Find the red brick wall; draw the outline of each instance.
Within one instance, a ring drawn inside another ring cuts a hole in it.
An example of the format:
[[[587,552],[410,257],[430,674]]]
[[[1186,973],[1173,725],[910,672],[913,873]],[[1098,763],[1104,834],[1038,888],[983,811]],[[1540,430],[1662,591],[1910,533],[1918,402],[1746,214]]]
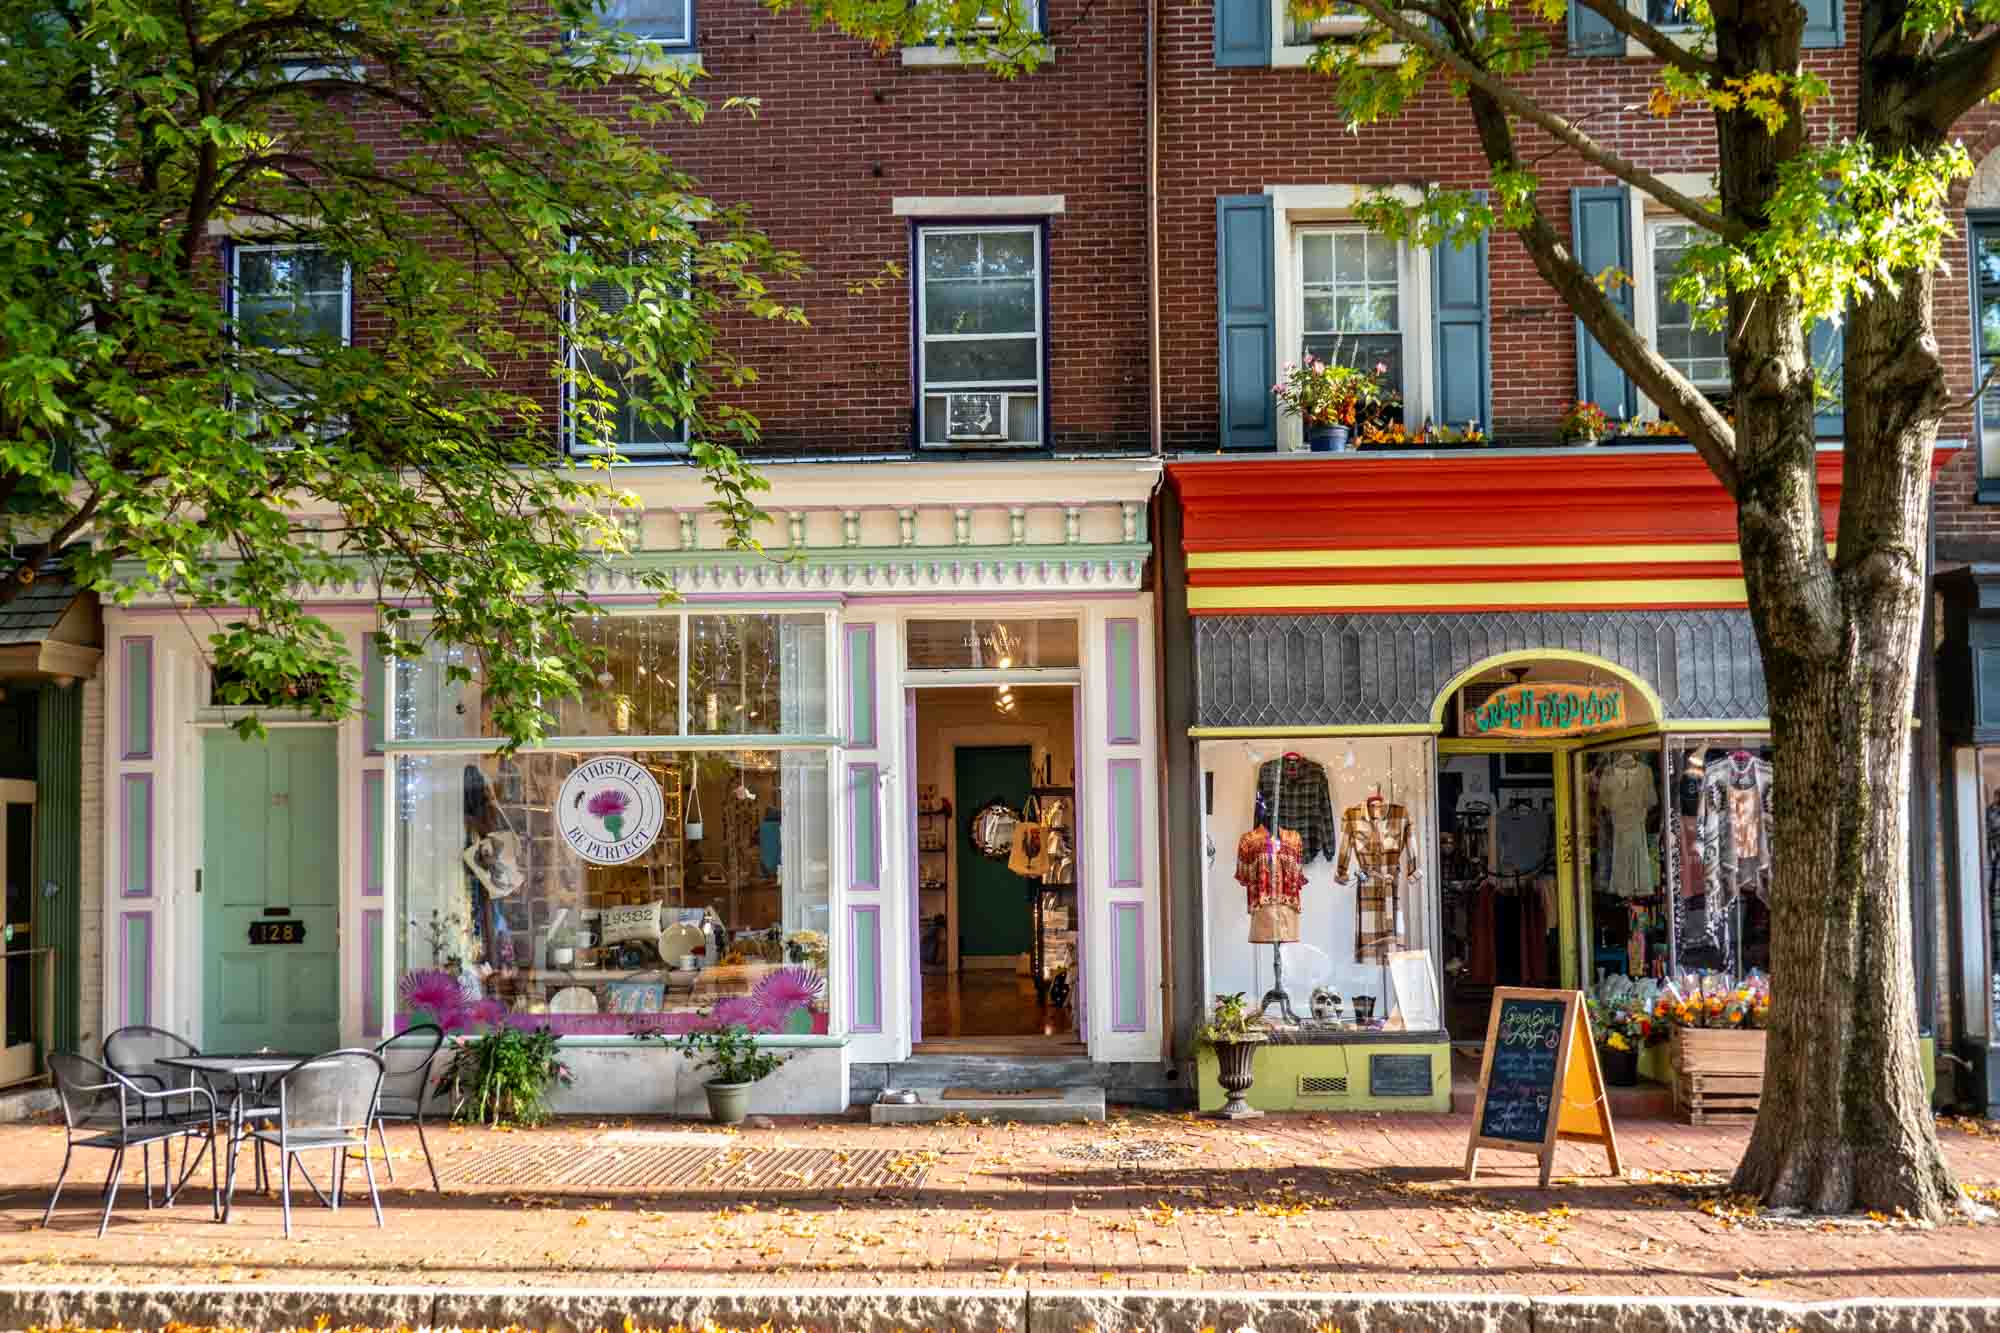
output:
[[[1059,45],[1055,64],[1031,76],[1004,83],[977,69],[904,68],[898,52],[881,53],[829,31],[815,31],[797,14],[773,17],[757,0],[697,0],[699,51],[711,77],[699,86],[715,107],[730,95],[760,98],[758,114],[714,111],[703,126],[659,133],[660,143],[720,201],[743,201],[777,245],[798,252],[813,272],[775,293],[806,308],[809,329],[742,321],[728,329],[729,349],[758,372],[760,383],[734,397],[761,419],[767,453],[813,455],[907,450],[912,404],[910,227],[891,213],[894,196],[1064,195],[1067,211],[1050,220],[1049,413],[1057,449],[1148,448],[1144,162],[1144,12],[1137,0],[1050,0],[1057,32],[1090,3],[1093,17],[1080,35]],[[906,276],[855,296],[848,291],[893,262]]]

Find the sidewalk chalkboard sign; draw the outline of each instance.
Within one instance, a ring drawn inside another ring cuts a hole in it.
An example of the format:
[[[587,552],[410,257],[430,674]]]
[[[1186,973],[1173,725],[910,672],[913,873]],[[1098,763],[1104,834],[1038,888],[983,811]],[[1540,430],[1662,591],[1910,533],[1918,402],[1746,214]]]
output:
[[[1581,992],[1501,987],[1494,991],[1466,1166],[1468,1179],[1475,1178],[1479,1150],[1489,1148],[1532,1153],[1540,1158],[1540,1185],[1549,1183],[1558,1140],[1603,1143],[1613,1175],[1621,1174],[1615,1136]]]

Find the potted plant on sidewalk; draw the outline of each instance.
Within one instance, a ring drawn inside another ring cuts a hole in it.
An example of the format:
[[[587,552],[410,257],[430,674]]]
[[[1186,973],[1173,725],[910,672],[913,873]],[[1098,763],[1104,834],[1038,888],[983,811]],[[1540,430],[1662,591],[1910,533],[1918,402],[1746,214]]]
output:
[[[710,1069],[713,1075],[704,1085],[713,1122],[724,1125],[740,1124],[746,1117],[750,1092],[755,1083],[775,1072],[787,1058],[759,1047],[748,1028],[741,1023],[721,1025],[692,1032],[675,1039],[673,1044],[688,1056],[693,1065]]]
[[[1654,1021],[1649,1014],[1622,1002],[1604,1002],[1592,997],[1587,1004],[1592,1033],[1598,1048],[1599,1061],[1607,1085],[1623,1087],[1636,1086],[1639,1080],[1639,1061],[1642,1048],[1656,1040]]]
[[[1214,1114],[1216,1118],[1230,1120],[1253,1118],[1262,1115],[1247,1104],[1246,1095],[1254,1081],[1253,1065],[1255,1052],[1267,1039],[1261,1016],[1251,1013],[1245,993],[1216,996],[1209,1020],[1196,1031],[1198,1048],[1214,1051],[1218,1064],[1218,1081],[1226,1095],[1225,1105]]]
[[[1386,365],[1379,362],[1371,372],[1306,355],[1303,362],[1285,364],[1281,381],[1273,389],[1280,409],[1301,418],[1308,447],[1315,452],[1344,452],[1355,429],[1375,423],[1399,400],[1385,385]]]

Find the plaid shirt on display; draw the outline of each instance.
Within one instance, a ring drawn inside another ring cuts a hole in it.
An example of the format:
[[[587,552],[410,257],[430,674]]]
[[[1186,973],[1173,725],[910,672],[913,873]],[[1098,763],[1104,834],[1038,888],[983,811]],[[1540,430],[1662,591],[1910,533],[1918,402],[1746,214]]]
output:
[[[1412,822],[1405,806],[1377,801],[1344,810],[1343,851],[1335,867],[1336,878],[1344,884],[1358,879],[1355,962],[1386,962],[1389,953],[1405,947],[1396,923],[1404,884],[1416,875],[1417,865]]]
[[[1300,756],[1287,756],[1262,763],[1258,771],[1254,824],[1299,835],[1302,865],[1319,856],[1331,861],[1336,855],[1336,826],[1326,771],[1320,764]]]

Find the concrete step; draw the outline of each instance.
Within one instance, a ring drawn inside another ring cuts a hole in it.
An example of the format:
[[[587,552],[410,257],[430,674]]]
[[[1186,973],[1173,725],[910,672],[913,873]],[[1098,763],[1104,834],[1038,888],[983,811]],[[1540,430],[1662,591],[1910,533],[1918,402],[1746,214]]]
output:
[[[1001,1091],[1016,1091],[1046,1087],[1069,1088],[1104,1084],[1102,1070],[1087,1058],[1058,1058],[982,1055],[920,1055],[888,1068],[889,1086],[900,1088],[935,1087],[962,1087]]]
[[[872,1103],[870,1110],[871,1124],[931,1123],[959,1117],[1023,1123],[1060,1123],[1101,1122],[1106,1119],[1104,1089],[1095,1087],[1068,1087],[1051,1097],[1022,1098],[1010,1097],[944,1100],[944,1087],[916,1087],[918,1101],[913,1104]]]
[[[55,1089],[45,1083],[15,1087],[0,1091],[0,1124],[24,1121],[58,1110],[60,1103]]]

